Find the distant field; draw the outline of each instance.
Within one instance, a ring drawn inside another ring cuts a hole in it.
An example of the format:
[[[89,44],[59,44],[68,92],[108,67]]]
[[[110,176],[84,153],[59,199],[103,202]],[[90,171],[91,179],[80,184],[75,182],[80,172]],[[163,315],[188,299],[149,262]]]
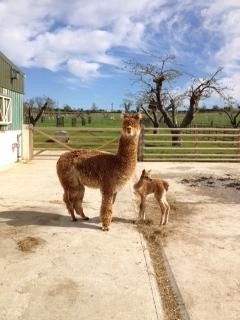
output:
[[[92,113],[89,115],[84,115],[84,118],[76,118],[74,114],[69,116],[69,114],[64,116],[64,127],[72,127],[75,125],[76,127],[97,128],[112,128],[119,127],[121,123],[121,113]],[[191,125],[195,127],[230,127],[229,121],[226,116],[223,112],[200,112],[196,114],[196,115]],[[56,127],[56,115],[52,116],[44,115],[41,121],[37,122],[37,127]],[[147,127],[152,127],[151,123],[144,114],[144,125]],[[184,114],[180,113],[178,116],[178,122],[180,123],[181,119],[183,118]],[[162,122],[161,126],[164,126],[164,123]]]
[[[73,127],[72,121],[76,121],[76,127],[97,128],[112,128],[119,127],[121,122],[121,113],[93,113],[89,115],[85,115],[84,118],[77,117],[73,114],[74,115],[65,115],[64,118],[64,127]],[[56,127],[56,116],[43,116],[43,119],[37,123],[37,127]],[[63,127],[62,124],[61,127]]]

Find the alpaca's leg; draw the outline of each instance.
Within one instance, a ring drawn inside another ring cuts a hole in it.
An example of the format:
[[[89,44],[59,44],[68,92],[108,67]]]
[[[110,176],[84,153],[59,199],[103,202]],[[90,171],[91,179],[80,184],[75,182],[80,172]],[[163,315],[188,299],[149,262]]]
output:
[[[107,193],[103,193],[102,196],[102,201],[100,213],[100,217],[102,222],[102,229],[103,231],[107,231],[109,230],[109,226],[111,222],[112,218],[112,212],[113,196],[114,198],[113,194]]]
[[[84,197],[85,189],[84,185],[80,185],[79,190],[75,199],[74,204],[74,208],[77,214],[81,216],[83,219],[84,220],[88,220],[90,219],[86,216],[85,215],[83,211],[82,205],[83,197]]]
[[[76,221],[77,220],[74,214],[74,208],[73,203],[74,205],[74,200],[76,193],[76,192],[68,190],[69,191],[64,191],[63,199],[66,205],[68,211],[72,218],[72,221]]]
[[[146,203],[144,195],[141,195],[141,200],[140,204],[139,217],[140,220],[145,220],[145,213]]]
[[[113,204],[114,204],[116,199],[117,193],[117,192],[113,194]]]

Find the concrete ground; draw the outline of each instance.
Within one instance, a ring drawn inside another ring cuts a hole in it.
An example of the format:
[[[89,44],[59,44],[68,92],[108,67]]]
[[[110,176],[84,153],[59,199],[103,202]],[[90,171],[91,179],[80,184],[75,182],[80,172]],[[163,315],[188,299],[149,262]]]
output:
[[[79,219],[76,223],[71,222],[62,200],[62,189],[58,181],[55,168],[57,157],[49,157],[40,155],[34,160],[28,164],[20,163],[0,172],[0,316],[0,320],[23,320],[44,319],[59,320],[72,319],[77,320],[94,319],[131,319],[148,320],[163,319],[163,313],[148,254],[143,239],[131,221],[136,217],[130,184],[118,195],[114,208],[114,219],[109,232],[101,232],[98,217],[101,198],[98,190],[87,189],[84,204],[85,212],[90,218],[89,222],[84,222]]]
[[[55,172],[56,157],[40,156],[28,164],[20,163],[0,173],[0,320],[65,319],[70,318],[76,320],[81,319],[141,319],[152,320],[164,318],[159,296],[145,243],[135,227],[130,221],[136,217],[135,197],[132,196],[131,183],[119,193],[114,208],[114,219],[109,232],[101,232],[98,217],[101,198],[98,190],[87,189],[84,205],[86,214],[92,219],[88,222],[71,222],[62,200],[62,190]],[[191,180],[201,176],[212,177],[217,181],[224,177],[234,177],[240,181],[240,164],[228,163],[139,163],[136,173],[138,177],[143,167],[152,170],[153,175],[160,176],[170,182],[170,188],[168,194],[172,207],[169,224],[165,227],[164,249],[190,316],[194,320],[238,320],[240,312],[240,280],[239,276],[240,264],[240,221],[239,216],[240,190],[236,188],[229,188],[216,184],[211,187],[200,183],[182,183],[183,179]],[[146,214],[159,213],[153,199],[150,195]]]
[[[196,320],[240,320],[240,167],[239,163],[170,163],[142,163],[138,165],[137,175],[139,176],[143,168],[152,169],[153,176],[161,177],[167,180],[170,184],[168,195],[172,208],[169,224],[163,228],[163,240],[164,249],[191,319]],[[159,209],[153,197],[149,196],[147,210],[147,218],[155,218],[155,224],[160,220]]]

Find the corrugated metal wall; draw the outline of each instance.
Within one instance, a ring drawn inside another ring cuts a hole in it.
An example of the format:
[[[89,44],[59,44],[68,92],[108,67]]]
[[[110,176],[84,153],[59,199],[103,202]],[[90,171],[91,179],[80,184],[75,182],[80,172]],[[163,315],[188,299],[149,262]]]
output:
[[[23,100],[24,80],[24,76],[16,66],[5,56],[0,52],[0,93],[6,96],[11,97],[12,101],[12,123],[8,126],[7,130],[21,130],[23,121]],[[11,79],[14,69],[17,73],[17,79]]]
[[[0,52],[0,87],[4,88],[23,94],[24,90],[24,76],[16,66],[5,56]],[[15,75],[19,78],[13,80],[12,76]]]

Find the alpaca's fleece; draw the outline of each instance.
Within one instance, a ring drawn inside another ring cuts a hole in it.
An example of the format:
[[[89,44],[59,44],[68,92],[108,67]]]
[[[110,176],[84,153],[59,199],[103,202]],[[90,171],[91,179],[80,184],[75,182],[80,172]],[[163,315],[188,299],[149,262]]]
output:
[[[57,173],[64,190],[64,200],[67,206],[69,212],[75,221],[74,210],[84,218],[86,218],[82,210],[82,200],[84,193],[84,186],[100,189],[103,196],[100,216],[102,220],[104,230],[107,229],[111,221],[112,207],[116,194],[127,182],[131,177],[135,170],[137,159],[137,149],[140,130],[140,114],[132,116],[124,113],[121,135],[117,154],[115,155],[109,153],[91,150],[77,150],[65,153],[61,155],[57,163]],[[74,203],[78,203],[77,207]]]

